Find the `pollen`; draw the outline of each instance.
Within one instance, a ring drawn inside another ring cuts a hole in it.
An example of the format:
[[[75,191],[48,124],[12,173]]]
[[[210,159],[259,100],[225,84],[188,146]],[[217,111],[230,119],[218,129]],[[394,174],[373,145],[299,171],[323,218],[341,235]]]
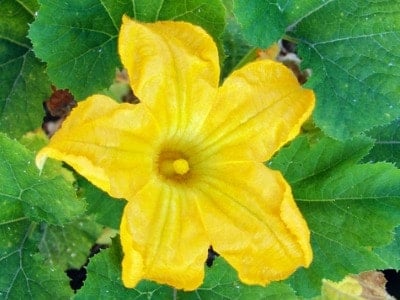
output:
[[[188,160],[182,159],[178,159],[173,162],[173,167],[176,174],[182,175],[186,174],[189,170],[189,165],[187,161]]]

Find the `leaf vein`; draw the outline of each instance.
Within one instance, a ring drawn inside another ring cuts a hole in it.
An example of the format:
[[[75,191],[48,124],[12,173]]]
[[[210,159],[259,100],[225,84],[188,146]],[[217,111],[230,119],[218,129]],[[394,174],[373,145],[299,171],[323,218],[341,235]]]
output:
[[[306,14],[287,27],[287,31],[292,31],[297,25],[298,24],[302,21],[315,13],[316,13],[321,9],[325,7],[327,5],[336,0],[328,0],[317,7],[310,11]]]
[[[113,19],[111,14],[109,10],[104,3],[104,1],[102,0],[100,0],[101,5],[104,9],[106,13],[107,13],[111,20],[114,26],[118,33],[119,29],[116,23],[115,24],[115,20]]]

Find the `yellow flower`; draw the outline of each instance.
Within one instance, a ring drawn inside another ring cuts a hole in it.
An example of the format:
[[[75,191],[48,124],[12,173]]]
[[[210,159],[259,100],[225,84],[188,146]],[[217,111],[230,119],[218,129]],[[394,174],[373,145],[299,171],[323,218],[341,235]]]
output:
[[[218,88],[220,70],[217,49],[210,36],[199,27],[183,22],[162,22],[143,24],[124,17],[119,38],[119,52],[123,63],[129,73],[131,86],[142,103],[135,105],[117,103],[105,96],[95,95],[79,103],[50,142],[37,156],[37,165],[42,167],[47,156],[63,160],[93,183],[113,196],[128,200],[121,223],[120,234],[124,255],[122,266],[122,279],[126,287],[133,287],[142,279],[149,279],[187,290],[194,290],[202,283],[207,250],[210,245],[238,271],[239,278],[245,283],[265,285],[272,281],[285,279],[300,266],[308,266],[312,259],[309,230],[293,199],[290,187],[279,172],[268,169],[263,165],[279,148],[297,135],[301,125],[310,115],[314,105],[314,92],[302,88],[289,70],[279,63],[271,61],[254,62],[235,72]]]

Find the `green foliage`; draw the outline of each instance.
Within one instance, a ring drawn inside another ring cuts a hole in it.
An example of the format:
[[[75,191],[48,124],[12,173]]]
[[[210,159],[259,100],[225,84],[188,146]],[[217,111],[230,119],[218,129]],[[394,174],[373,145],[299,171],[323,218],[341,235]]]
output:
[[[80,267],[84,265],[90,253],[90,250],[96,241],[101,232],[101,226],[87,218],[79,218],[68,224],[61,226],[54,226],[43,223],[40,227],[40,232],[37,232],[33,237],[37,242],[38,249],[42,255],[47,260],[57,265],[64,270],[71,268],[79,269]]]
[[[225,79],[228,75],[231,72],[240,65],[241,60],[249,53],[252,48],[247,43],[244,39],[239,26],[235,19],[233,17],[229,17],[225,30],[222,36],[223,45],[225,53],[225,58],[223,67],[221,73],[221,79]]]
[[[347,139],[375,126],[388,124],[400,116],[399,94],[400,54],[399,40],[400,28],[400,7],[389,1],[358,0],[354,1],[339,0],[329,1],[254,1],[235,0],[235,12],[248,39],[256,46],[265,47],[283,37],[297,41],[299,54],[303,58],[302,67],[312,69],[312,75],[307,85],[315,90],[317,97],[317,104],[314,115],[315,123],[330,136],[340,139]]]
[[[62,1],[40,0],[41,8],[38,16],[32,25],[29,34],[35,48],[35,54],[49,65],[47,71],[49,76],[56,85],[61,88],[69,88],[78,100],[82,99],[109,86],[115,77],[115,71],[120,65],[117,49],[117,39],[123,13],[142,21],[169,20],[184,20],[202,26],[217,40],[222,33],[225,25],[225,13],[220,0],[207,1],[203,0],[192,0],[183,2],[167,0],[147,1],[101,1],[97,0],[79,1]]]
[[[69,88],[77,99],[85,97],[111,84],[115,74],[115,69],[119,64],[117,52],[117,35],[121,20],[113,20],[106,7],[99,1],[94,0],[88,1],[58,1],[40,0],[41,9],[35,21],[31,26],[29,34],[35,48],[35,54],[41,59],[46,62],[48,67],[47,72],[52,81],[60,88]]]
[[[187,21],[202,27],[217,41],[222,33],[225,25],[225,15],[224,8],[220,0],[214,0],[210,1],[200,0],[178,1],[170,0],[157,0],[153,1],[141,0],[133,2],[133,12],[132,17],[141,21],[152,22],[159,20],[176,20]]]
[[[69,299],[72,295],[72,291],[69,287],[69,280],[65,273],[66,265],[73,266],[77,259],[81,259],[78,266],[82,265],[86,259],[88,253],[81,253],[73,257],[68,251],[67,244],[72,247],[79,237],[79,230],[73,232],[69,229],[70,236],[65,235],[69,225],[57,226],[33,222],[26,216],[21,204],[0,197],[0,270],[0,299],[54,299],[55,295],[59,299]],[[90,224],[85,230],[94,230],[94,225]],[[75,246],[74,251],[83,251],[83,248]],[[59,238],[64,238],[63,243],[58,242]]]
[[[46,172],[40,174],[34,163],[34,154],[28,150],[16,141],[9,139],[5,135],[0,133],[0,186],[2,187],[0,197],[1,200],[17,203],[20,205],[27,217],[35,221],[45,221],[51,224],[55,224],[60,225],[75,218],[84,212],[85,203],[77,199],[75,191],[72,185],[61,176],[51,177],[46,176]]]
[[[395,237],[393,241],[389,244],[379,248],[376,248],[375,251],[383,260],[388,263],[388,269],[393,269],[400,270],[400,226],[398,226],[395,230]]]
[[[309,85],[316,90],[319,100],[314,116],[316,122],[327,133],[339,138],[348,138],[374,126],[387,124],[400,116],[400,108],[398,104],[400,51],[398,47],[400,30],[400,7],[392,5],[391,1],[358,1],[354,2],[344,1],[335,1],[322,7],[311,16],[304,19],[294,28],[294,35],[302,40],[299,50],[304,60],[303,66],[312,68],[313,72]],[[323,20],[331,20],[332,24],[318,25]],[[322,28],[331,28],[322,33]]]
[[[0,198],[0,267],[2,271],[0,273],[0,298],[5,299],[49,299],[55,295],[59,295],[59,299],[67,299],[72,294],[70,289],[68,289],[68,280],[63,271],[53,264],[46,261],[37,251],[37,244],[30,237],[38,228],[37,224],[29,220],[24,211],[20,202],[11,201],[1,195]]]
[[[234,0],[234,13],[242,27],[243,32],[251,44],[262,48],[266,48],[281,38],[285,30],[285,25],[283,15],[279,7],[276,3],[270,1],[244,0]]]
[[[302,60],[301,68],[311,68],[312,75],[306,85],[317,94],[317,105],[312,118],[318,128],[299,137],[280,151],[269,163],[269,167],[280,170],[291,185],[298,205],[310,226],[314,258],[311,268],[299,270],[287,280],[264,287],[243,285],[238,279],[236,273],[222,258],[217,258],[212,268],[207,268],[204,283],[197,291],[185,292],[144,280],[135,289],[126,289],[121,282],[121,250],[118,241],[113,241],[113,246],[90,259],[87,282],[75,297],[79,299],[109,298],[162,299],[242,299],[293,299],[318,295],[323,277],[338,281],[350,273],[380,268],[400,268],[400,170],[400,130],[399,78],[400,74],[400,7],[388,0],[288,0],[211,0],[118,0],[55,1],[51,0],[2,0],[0,6],[0,216],[0,299],[67,299],[74,297],[64,270],[71,267],[78,268],[84,264],[92,246],[101,234],[103,227],[118,229],[125,200],[115,200],[57,162],[48,160],[41,175],[34,164],[35,152],[48,142],[43,135],[28,132],[40,128],[44,112],[41,104],[51,93],[51,82],[59,88],[69,88],[79,101],[94,93],[107,93],[118,99],[126,92],[126,85],[119,83],[107,90],[113,82],[116,68],[121,66],[117,51],[118,31],[124,14],[146,22],[161,20],[185,20],[201,26],[211,34],[219,47],[223,60],[221,79],[254,55],[256,47],[267,47],[283,37],[297,43],[297,51]]]
[[[143,281],[135,289],[127,289],[122,285],[120,264],[122,259],[121,254],[121,247],[118,241],[113,241],[113,244],[111,248],[103,250],[98,254],[91,258],[87,268],[88,272],[88,277],[83,288],[79,290],[75,298],[76,299],[104,299],[108,298],[119,299],[125,299],[129,298],[136,299],[172,299],[173,288],[158,285],[152,282]]]
[[[400,130],[399,132],[400,124],[400,118],[387,126],[383,126],[375,128],[368,132],[368,135],[375,139],[375,144],[373,148],[364,160],[373,162],[380,161],[385,161],[394,163],[398,168],[400,165]]]
[[[174,291],[171,287],[160,285],[150,281],[143,280],[133,289],[127,289],[122,285],[121,278],[121,271],[119,266],[121,259],[121,248],[118,242],[114,241],[111,249],[103,250],[91,259],[87,269],[90,275],[85,282],[85,286],[77,293],[76,299],[98,299],[109,298],[112,292],[113,299],[123,299],[127,298],[142,299],[172,299],[174,293],[176,293],[176,299],[186,300],[195,299],[240,299],[244,300],[249,299],[283,299],[295,299],[294,291],[288,285],[281,283],[274,283],[269,285],[268,289],[258,286],[248,286],[243,284],[238,280],[236,272],[221,258],[217,258],[211,268],[206,267],[206,277],[203,285],[193,292]]]
[[[390,262],[379,256],[373,249],[389,243],[393,240],[393,231],[400,221],[400,171],[390,164],[385,163],[367,164],[355,164],[365,155],[373,143],[364,137],[345,142],[339,142],[320,135],[309,134],[298,138],[288,147],[280,151],[270,164],[274,168],[281,170],[291,185],[300,209],[307,221],[312,233],[312,243],[314,254],[314,260],[309,270],[301,269],[289,280],[294,288],[303,296],[310,297],[319,293],[322,278],[338,280],[349,274],[374,269],[390,267]]]
[[[37,8],[36,1],[20,1],[6,0],[0,2],[0,9],[1,13],[0,24],[0,125],[1,131],[6,131],[9,136],[19,137],[27,131],[34,129],[40,126],[43,113],[41,105],[50,92],[50,87],[45,70],[44,65],[37,60],[31,50],[31,44],[27,37],[28,23],[32,22],[34,18],[34,12]]]
[[[43,259],[41,255],[37,253],[36,245],[31,241],[30,236],[35,229],[37,224],[31,222],[25,217],[21,207],[0,198],[0,218],[2,222],[0,225],[0,267],[2,271],[0,273],[0,299],[54,299],[56,294],[58,299],[69,299],[73,292],[68,287],[68,279],[63,270]]]
[[[98,223],[111,228],[115,229],[119,229],[119,226],[125,202],[122,198],[118,200],[111,197],[106,193],[102,191],[93,185],[82,177],[78,177],[79,193],[80,197],[84,198],[87,202],[88,206],[87,211],[96,221]]]
[[[58,295],[60,299],[68,298],[71,293],[67,277],[64,272],[68,267],[79,267],[84,264],[91,248],[100,233],[100,227],[94,223],[78,217],[84,212],[85,203],[77,198],[75,190],[70,181],[60,174],[60,163],[47,166],[41,175],[34,164],[34,154],[18,142],[0,134],[0,184],[1,188],[0,197],[0,267],[2,271],[0,277],[0,297],[15,299],[25,298],[36,299],[48,299]],[[32,149],[38,142],[36,136],[23,138],[26,145],[30,140]]]

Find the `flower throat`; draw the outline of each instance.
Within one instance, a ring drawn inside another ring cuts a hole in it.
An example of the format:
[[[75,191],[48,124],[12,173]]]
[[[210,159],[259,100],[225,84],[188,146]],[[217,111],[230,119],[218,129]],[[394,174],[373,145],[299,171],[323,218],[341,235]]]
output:
[[[190,169],[189,163],[185,157],[181,153],[171,152],[161,152],[158,162],[158,166],[159,172],[163,177],[170,179],[183,179],[189,173]]]

